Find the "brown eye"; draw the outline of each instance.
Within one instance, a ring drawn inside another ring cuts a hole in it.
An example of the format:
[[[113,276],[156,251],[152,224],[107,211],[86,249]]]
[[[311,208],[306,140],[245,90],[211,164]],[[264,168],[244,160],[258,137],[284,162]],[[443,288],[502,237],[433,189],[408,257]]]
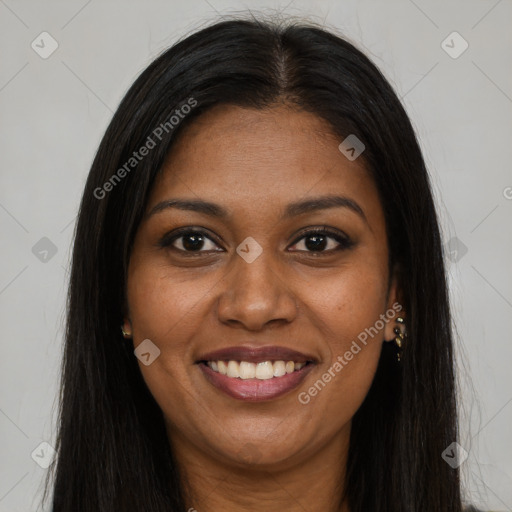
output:
[[[294,245],[301,245],[297,242],[304,240],[303,248],[298,249],[299,252],[329,252],[351,248],[354,244],[347,236],[342,234],[325,228],[310,230],[302,234],[294,243]]]
[[[161,247],[171,248],[183,252],[195,253],[214,251],[218,251],[216,243],[203,231],[194,229],[187,228],[185,229],[165,235],[159,243],[160,248]]]

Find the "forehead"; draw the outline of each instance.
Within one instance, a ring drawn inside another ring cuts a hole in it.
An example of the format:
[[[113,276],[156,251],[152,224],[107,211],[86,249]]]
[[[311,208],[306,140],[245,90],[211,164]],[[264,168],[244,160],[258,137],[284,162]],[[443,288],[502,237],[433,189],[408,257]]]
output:
[[[380,202],[374,184],[361,159],[350,161],[339,150],[340,138],[334,134],[327,122],[312,113],[281,106],[259,110],[229,105],[221,105],[211,109],[185,127],[174,144],[155,183],[148,207],[159,201],[176,196],[195,196],[220,202],[229,210],[239,210],[242,206],[244,211],[261,214],[264,207],[266,212],[280,209],[282,205],[309,196],[338,193],[354,198],[368,210],[379,214]]]

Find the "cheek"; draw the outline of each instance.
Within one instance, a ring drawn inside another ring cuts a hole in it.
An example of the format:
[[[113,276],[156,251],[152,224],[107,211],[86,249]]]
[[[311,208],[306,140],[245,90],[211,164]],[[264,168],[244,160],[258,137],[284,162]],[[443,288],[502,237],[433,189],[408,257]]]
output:
[[[191,340],[205,322],[201,306],[207,298],[209,290],[214,286],[215,281],[207,278],[200,279],[190,276],[186,278],[170,273],[168,268],[157,265],[134,265],[130,269],[127,292],[134,337],[134,344],[138,345],[142,340],[149,339],[160,349],[160,354],[148,367],[139,361],[139,368],[148,388],[162,410],[167,411],[168,415],[178,422],[188,415],[198,415],[201,411],[195,410],[195,401],[189,399],[191,385],[189,371],[193,361],[191,350]],[[176,413],[176,403],[180,403],[180,412]]]
[[[380,271],[365,267],[354,267],[350,269],[320,281],[316,287],[308,286],[308,298],[309,308],[316,313],[318,325],[324,328],[327,339],[331,339],[330,346],[338,352],[342,351],[348,342],[357,338],[359,334],[374,325],[386,308],[386,295],[387,283],[384,275]]]
[[[188,329],[198,325],[194,319],[199,313],[202,303],[207,299],[209,290],[214,286],[215,282],[210,276],[201,278],[192,276],[174,275],[167,268],[156,265],[134,266],[129,276],[127,292],[135,338],[153,338],[161,344],[166,345],[172,340],[182,340],[187,337]]]
[[[376,371],[384,337],[383,322],[380,317],[386,310],[386,280],[381,272],[353,268],[355,269],[341,273],[339,278],[326,280],[323,287],[317,287],[310,297],[314,303],[310,311],[316,311],[316,321],[326,343],[326,356],[317,375],[317,385],[304,390],[320,409],[324,409],[323,413],[330,417],[335,409],[347,422],[360,406],[368,391]],[[338,404],[337,408],[331,407],[334,403]],[[337,416],[336,423],[341,419]]]
[[[190,388],[190,368],[193,363],[192,349],[194,336],[203,329],[206,319],[204,315],[204,304],[208,299],[210,290],[214,289],[215,280],[205,276],[201,280],[190,275],[186,279],[170,272],[168,268],[158,265],[133,265],[130,271],[127,291],[135,345],[146,339],[150,340],[160,349],[160,354],[148,367],[139,361],[139,368],[149,389],[163,410],[172,410],[172,404],[184,402],[183,397]]]

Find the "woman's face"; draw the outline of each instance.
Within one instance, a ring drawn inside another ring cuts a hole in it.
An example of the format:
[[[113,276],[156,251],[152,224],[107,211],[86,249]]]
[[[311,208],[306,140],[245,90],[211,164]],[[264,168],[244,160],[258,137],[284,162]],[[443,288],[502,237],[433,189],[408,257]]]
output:
[[[261,111],[225,105],[210,110],[188,126],[176,142],[153,189],[144,218],[137,233],[129,267],[127,290],[129,310],[124,321],[131,322],[135,348],[146,339],[139,366],[147,385],[163,412],[171,442],[179,449],[187,448],[232,465],[250,462],[278,467],[303,461],[332,443],[347,443],[351,419],[366,396],[373,379],[384,339],[393,339],[394,320],[382,322],[397,298],[396,286],[388,274],[388,252],[384,215],[377,191],[360,158],[350,161],[338,148],[340,141],[324,121],[309,113],[294,111],[283,106]],[[196,202],[180,207],[168,203],[175,200]],[[327,206],[316,199],[339,196]],[[327,229],[329,233],[308,233],[313,228]],[[215,203],[215,207],[200,206],[202,202]]]

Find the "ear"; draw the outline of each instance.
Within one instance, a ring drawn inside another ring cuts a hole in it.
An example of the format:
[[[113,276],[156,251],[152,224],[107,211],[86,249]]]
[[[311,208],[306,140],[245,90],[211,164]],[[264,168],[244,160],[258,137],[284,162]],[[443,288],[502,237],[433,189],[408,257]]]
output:
[[[130,314],[126,300],[125,301],[123,305],[123,321],[121,326],[124,333],[128,333],[131,337],[132,333],[132,327]]]
[[[406,315],[404,310],[403,301],[403,292],[399,285],[399,272],[397,267],[395,267],[392,275],[389,289],[386,313],[386,317],[390,320],[386,324],[384,331],[384,340],[391,341],[396,337],[396,333],[392,330],[399,325],[396,320],[399,316],[405,319]]]

